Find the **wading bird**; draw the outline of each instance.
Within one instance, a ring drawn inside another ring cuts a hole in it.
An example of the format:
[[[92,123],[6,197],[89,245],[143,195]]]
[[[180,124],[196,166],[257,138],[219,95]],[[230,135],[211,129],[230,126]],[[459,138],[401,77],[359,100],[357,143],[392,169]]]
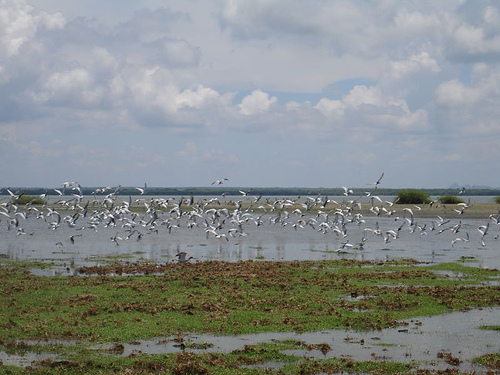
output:
[[[187,252],[183,251],[181,252],[180,252],[175,255],[178,259],[177,261],[180,263],[184,263],[188,262],[192,259],[196,259],[195,258],[191,256],[188,258],[186,258],[187,254]]]

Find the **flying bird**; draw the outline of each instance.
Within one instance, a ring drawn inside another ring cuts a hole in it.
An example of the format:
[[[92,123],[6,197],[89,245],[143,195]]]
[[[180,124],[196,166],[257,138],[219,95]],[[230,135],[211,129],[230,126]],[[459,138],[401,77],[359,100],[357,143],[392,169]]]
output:
[[[226,178],[221,178],[223,179],[213,181],[211,184],[212,185],[220,185],[224,183],[224,181],[228,181],[228,179]]]
[[[372,183],[368,185],[373,185],[378,186],[383,178],[385,173],[383,172],[377,181],[373,183]]]
[[[140,195],[144,195],[142,194],[146,193],[147,189],[147,183],[145,183],[143,188],[137,187],[134,189],[137,190],[140,192]]]
[[[186,258],[187,254],[187,252],[183,251],[181,252],[180,252],[175,255],[178,259],[177,261],[180,263],[186,263],[190,261],[191,259],[195,259],[195,258],[191,256],[188,258]]]

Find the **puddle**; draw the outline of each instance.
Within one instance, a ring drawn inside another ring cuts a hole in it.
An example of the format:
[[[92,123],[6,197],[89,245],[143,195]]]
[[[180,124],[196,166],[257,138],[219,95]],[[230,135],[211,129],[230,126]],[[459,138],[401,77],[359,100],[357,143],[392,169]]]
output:
[[[409,362],[416,361],[433,369],[442,369],[452,367],[461,371],[481,371],[481,367],[472,364],[471,360],[484,354],[500,352],[500,335],[498,331],[480,329],[481,326],[498,325],[500,321],[500,308],[487,308],[463,312],[455,312],[439,316],[418,318],[407,321],[407,325],[396,328],[364,332],[349,330],[329,330],[317,332],[295,333],[265,333],[231,336],[222,336],[199,334],[186,334],[181,341],[175,337],[136,341],[122,344],[112,343],[93,345],[92,349],[106,352],[111,355],[128,356],[136,354],[160,354],[177,353],[182,351],[198,353],[214,352],[219,353],[228,353],[248,345],[254,345],[260,343],[287,340],[301,341],[310,344],[327,344],[331,347],[330,351],[300,349],[286,350],[282,353],[310,358],[350,358],[356,361],[388,361]],[[0,351],[0,360],[5,364],[20,366],[29,366],[34,361],[57,358],[55,354],[27,352],[23,355],[11,355]],[[448,355],[461,361],[457,366],[448,364]],[[47,345],[52,342],[65,343],[57,340],[49,342],[35,341],[40,345]],[[69,346],[75,342],[66,342]],[[266,363],[262,366],[274,366]]]
[[[452,271],[434,270],[429,272],[433,272],[431,273],[441,276],[448,279],[455,280],[461,280],[465,278],[469,277],[469,275],[459,272]]]
[[[350,330],[331,330],[318,332],[296,333],[265,333],[234,336],[188,335],[184,337],[185,351],[227,353],[245,346],[278,340],[292,340],[301,341],[311,344],[329,344],[332,349],[325,353],[319,350],[300,349],[283,351],[283,353],[301,357],[318,358],[343,357],[359,361],[381,360],[407,362],[416,361],[425,363],[434,368],[445,368],[450,367],[445,358],[438,358],[441,353],[448,353],[460,359],[460,366],[452,366],[461,371],[477,371],[479,367],[469,363],[473,358],[489,353],[496,353],[500,351],[500,334],[496,331],[479,329],[485,325],[498,325],[500,321],[500,308],[487,308],[487,309],[458,312],[432,317],[424,317],[410,320],[406,326],[378,331],[361,332]],[[133,344],[124,344],[123,352],[119,355],[127,356],[135,352],[154,354],[174,353],[182,350],[178,343],[172,338],[168,340],[148,340]],[[191,343],[212,344],[208,349],[189,349]]]
[[[59,357],[55,354],[51,353],[47,353],[27,352],[21,355],[19,354],[9,354],[0,350],[0,368],[2,364],[4,365],[20,367],[28,367],[34,365],[35,362],[43,361],[48,359],[53,360],[57,359]]]
[[[267,362],[251,364],[241,366],[241,368],[254,369],[271,369],[275,370],[280,368],[287,364],[288,363],[273,361],[265,361]]]

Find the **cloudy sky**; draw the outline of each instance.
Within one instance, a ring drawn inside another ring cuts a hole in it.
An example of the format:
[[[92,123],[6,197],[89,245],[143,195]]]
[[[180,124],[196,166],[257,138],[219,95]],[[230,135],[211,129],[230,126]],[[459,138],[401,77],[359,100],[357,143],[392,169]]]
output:
[[[77,181],[83,186],[180,186],[209,186],[215,179],[228,178],[227,186],[284,187],[364,187],[385,172],[381,187],[447,187],[453,183],[500,187],[500,0],[381,1],[319,0],[0,0],[0,186],[59,186],[65,181]]]

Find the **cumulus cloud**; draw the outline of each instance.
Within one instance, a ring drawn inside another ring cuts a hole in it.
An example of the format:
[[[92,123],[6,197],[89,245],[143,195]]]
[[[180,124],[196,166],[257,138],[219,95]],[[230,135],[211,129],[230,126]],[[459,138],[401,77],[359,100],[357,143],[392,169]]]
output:
[[[391,78],[396,79],[396,80],[423,70],[432,72],[433,73],[439,73],[441,70],[438,63],[435,59],[431,58],[428,52],[423,51],[419,54],[415,54],[408,57],[408,59],[393,61],[390,64],[391,70],[390,74]]]
[[[353,144],[368,140],[384,142],[388,139],[403,145],[416,133],[422,136],[419,145],[447,130],[440,122],[451,122],[458,134],[479,136],[498,133],[500,89],[500,12],[497,4],[445,0],[437,2],[376,2],[335,0],[326,2],[322,0],[195,1],[196,8],[174,0],[165,8],[133,4],[110,22],[103,21],[99,7],[94,10],[95,18],[71,17],[49,10],[52,2],[34,2],[45,9],[37,9],[28,5],[31,0],[0,0],[0,125],[8,125],[18,129],[43,127],[49,139],[56,133],[65,145],[64,130],[121,129],[125,142],[136,142],[138,137],[127,132],[140,130],[152,136],[136,150],[147,150],[152,137],[186,145],[176,156],[192,165],[240,161],[233,153],[213,148],[202,149],[188,137],[203,136],[243,137],[268,132],[289,142],[292,138],[325,142],[343,138],[346,150]],[[57,147],[19,130],[14,139],[4,130],[0,140],[17,152],[27,151],[40,154],[44,147]],[[148,157],[158,161],[169,160],[164,149],[135,163],[136,168],[147,169]],[[97,152],[97,158],[85,158],[87,167],[107,155]],[[374,163],[382,157],[377,153],[368,161]],[[320,156],[316,145],[309,148]],[[43,158],[56,157],[48,153]]]
[[[469,84],[464,83],[457,79],[455,79],[441,83],[436,90],[436,103],[441,106],[451,107],[461,110],[465,107],[469,107],[480,104],[481,107],[490,106],[500,99],[500,71],[498,68],[492,69],[484,63],[476,64],[473,69],[473,81]]]
[[[332,100],[325,98],[320,99],[314,108],[320,111],[324,116],[338,120],[341,120],[347,124],[356,121],[361,121],[376,126],[380,125],[396,127],[402,129],[409,129],[414,128],[423,129],[428,126],[428,117],[427,113],[423,108],[412,112],[407,103],[403,98],[395,98],[383,93],[379,86],[367,87],[369,86],[360,85],[353,88],[339,100]]]
[[[60,13],[49,14],[45,12],[34,12],[34,9],[23,1],[11,0],[0,0],[0,45],[4,53],[9,57],[17,55],[23,45],[33,39],[36,33],[39,28],[54,29],[60,29],[64,27],[66,21]]]
[[[274,104],[278,101],[277,97],[273,96],[270,98],[268,93],[266,93],[260,90],[254,90],[251,94],[243,98],[242,102],[239,105],[239,113],[246,116],[261,114],[268,112]]]
[[[440,84],[436,90],[436,101],[438,105],[447,106],[469,106],[473,105],[479,101],[482,96],[482,92],[477,88],[469,87],[458,80],[454,79],[441,84]]]
[[[344,113],[345,105],[341,100],[337,100],[325,98],[321,98],[314,108],[318,109],[322,114],[326,116],[330,116],[341,117]]]

